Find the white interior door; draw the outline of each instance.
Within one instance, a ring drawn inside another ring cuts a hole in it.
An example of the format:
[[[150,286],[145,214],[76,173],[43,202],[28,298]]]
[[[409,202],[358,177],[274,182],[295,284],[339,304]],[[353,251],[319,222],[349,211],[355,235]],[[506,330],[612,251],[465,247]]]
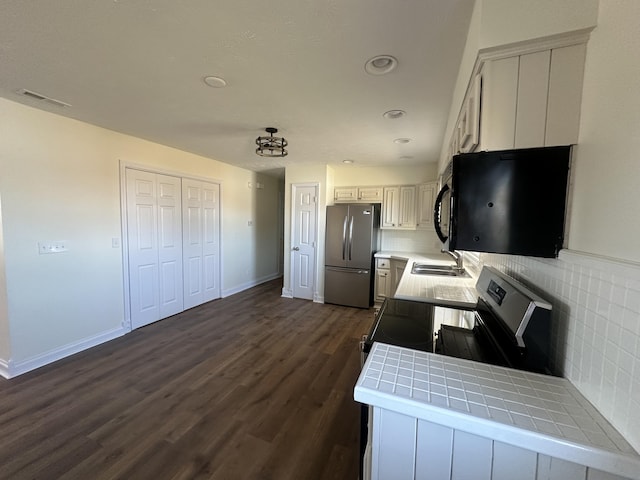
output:
[[[135,170],[126,169],[128,251],[129,257],[129,285],[130,307],[132,328],[137,328],[179,312],[183,310],[182,281],[181,187],[179,178]]]
[[[293,207],[292,250],[293,254],[292,259],[292,292],[294,298],[313,299],[315,283],[315,272],[317,236],[317,186],[293,185]]]
[[[184,239],[183,243],[184,255],[184,305],[186,309],[217,298],[221,297],[220,278],[219,245],[220,229],[219,207],[220,187],[216,184],[189,179],[183,179],[183,229]]]
[[[182,229],[181,186],[179,178],[163,175],[157,175],[158,195],[158,240],[160,308],[160,319],[176,314],[184,310],[183,302]]]

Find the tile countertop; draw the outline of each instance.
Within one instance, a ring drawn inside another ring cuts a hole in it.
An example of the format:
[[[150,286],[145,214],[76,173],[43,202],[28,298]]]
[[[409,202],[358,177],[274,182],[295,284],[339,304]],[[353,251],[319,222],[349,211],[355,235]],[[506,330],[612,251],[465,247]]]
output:
[[[356,401],[499,441],[625,477],[640,480],[640,456],[567,379],[506,368],[383,344],[375,343],[368,357],[355,387],[354,397]]]
[[[420,275],[410,273],[414,262],[426,263],[438,265],[455,265],[455,261],[448,255],[439,253],[431,254],[426,254],[399,252],[382,251],[375,254],[375,258],[385,258],[407,260],[407,264],[396,291],[394,298],[426,302],[446,306],[453,306],[472,309],[476,306],[478,297],[475,289],[476,277],[472,275],[468,277],[450,277],[438,275]]]

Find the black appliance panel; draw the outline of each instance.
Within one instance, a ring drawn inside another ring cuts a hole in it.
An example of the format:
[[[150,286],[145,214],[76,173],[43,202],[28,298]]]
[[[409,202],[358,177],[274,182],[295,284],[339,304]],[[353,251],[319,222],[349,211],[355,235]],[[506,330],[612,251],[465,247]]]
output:
[[[369,353],[374,341],[421,351],[434,352],[433,337],[434,333],[433,326],[433,305],[424,302],[387,298],[384,302],[377,315],[371,330],[364,342],[363,349],[365,353]]]
[[[571,146],[515,150],[473,153],[454,156],[452,168],[452,204],[449,234],[449,250],[463,250],[555,258],[563,243],[567,187]]]

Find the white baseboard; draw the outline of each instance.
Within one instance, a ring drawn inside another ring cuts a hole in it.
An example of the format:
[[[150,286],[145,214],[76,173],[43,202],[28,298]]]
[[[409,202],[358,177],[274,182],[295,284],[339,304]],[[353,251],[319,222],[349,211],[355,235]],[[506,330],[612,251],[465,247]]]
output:
[[[0,360],[0,375],[7,379],[15,377],[69,356],[119,337],[130,331],[119,326],[118,328],[105,332],[95,336],[78,341],[22,361],[17,362]]]
[[[275,273],[270,275],[241,284],[232,288],[223,290],[221,294],[223,299],[224,298],[243,291],[269,281],[274,280],[282,276],[281,274]]]
[[[10,378],[9,375],[9,362],[3,359],[0,359],[0,376],[4,377],[5,378]]]
[[[316,303],[324,303],[324,298],[323,294],[322,296],[316,293],[315,293],[313,297],[313,302]]]
[[[285,298],[294,298],[292,290],[288,289],[283,287],[281,296]]]

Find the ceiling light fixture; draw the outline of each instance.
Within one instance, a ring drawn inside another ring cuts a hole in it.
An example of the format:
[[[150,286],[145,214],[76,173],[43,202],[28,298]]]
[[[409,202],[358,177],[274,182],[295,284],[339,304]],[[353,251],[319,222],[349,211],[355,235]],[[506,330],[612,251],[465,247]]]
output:
[[[406,114],[406,112],[402,110],[389,110],[383,114],[383,117],[387,119],[398,119],[404,117]]]
[[[266,157],[284,157],[289,154],[285,148],[288,144],[287,140],[282,137],[274,137],[273,134],[278,132],[278,128],[269,127],[264,130],[271,136],[259,137],[255,141],[258,146],[256,150],[256,154]]]
[[[397,138],[392,141],[397,144],[406,144],[411,142],[411,139],[409,138]]]
[[[365,71],[372,75],[382,75],[390,72],[396,68],[398,64],[398,62],[396,58],[390,55],[378,55],[368,60],[365,64]]]
[[[211,87],[216,88],[222,88],[226,87],[227,83],[226,82],[223,78],[214,76],[206,76],[203,80],[205,84]]]
[[[354,162],[354,161],[350,159],[347,159],[343,160],[343,163],[346,164],[353,164]]]

